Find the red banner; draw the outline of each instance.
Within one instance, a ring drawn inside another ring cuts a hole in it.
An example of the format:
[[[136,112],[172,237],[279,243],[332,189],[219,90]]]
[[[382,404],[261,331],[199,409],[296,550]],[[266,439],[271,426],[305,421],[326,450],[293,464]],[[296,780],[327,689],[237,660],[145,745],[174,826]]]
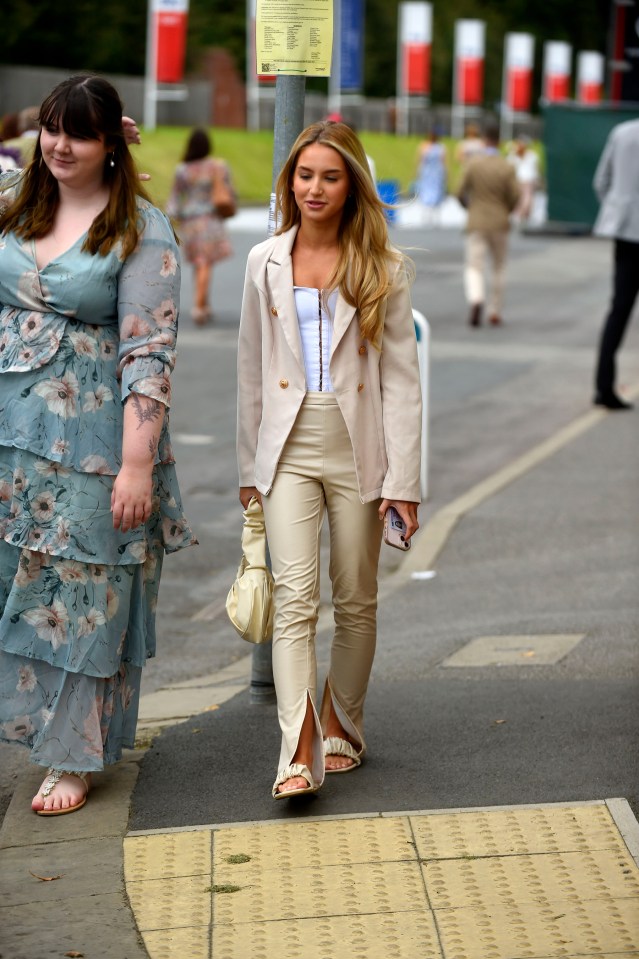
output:
[[[507,81],[507,104],[511,110],[519,112],[526,112],[530,111],[532,90],[532,70],[525,68],[519,68],[515,67],[508,70]]]
[[[431,44],[406,43],[404,47],[404,89],[406,93],[426,96],[430,94],[431,52]]]
[[[570,77],[567,75],[549,75],[546,77],[545,92],[545,97],[550,103],[565,100],[570,98]]]
[[[458,73],[457,82],[457,88],[458,102],[463,105],[481,105],[483,97],[484,63],[483,58],[475,57],[460,57],[457,64]]]
[[[603,86],[601,83],[593,82],[581,82],[579,85],[579,102],[587,104],[596,104],[601,102],[603,94]]]
[[[160,83],[180,83],[183,79],[186,48],[187,26],[188,16],[186,12],[177,12],[159,11],[156,15],[157,57],[156,55],[157,71],[156,80]]]

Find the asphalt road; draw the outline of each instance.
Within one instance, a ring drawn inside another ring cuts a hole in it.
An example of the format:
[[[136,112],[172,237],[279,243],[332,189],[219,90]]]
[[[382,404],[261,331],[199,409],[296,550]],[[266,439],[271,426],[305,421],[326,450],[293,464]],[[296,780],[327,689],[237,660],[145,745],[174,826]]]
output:
[[[380,642],[368,707],[371,758],[357,775],[340,777],[311,807],[312,814],[361,810],[363,800],[372,809],[394,809],[628,795],[634,768],[626,751],[636,739],[638,613],[636,608],[637,456],[635,413],[613,415],[566,451],[565,473],[557,473],[557,460],[473,512],[455,532],[430,583],[404,583],[380,612]],[[611,252],[609,243],[588,238],[513,235],[504,327],[469,329],[462,289],[463,243],[458,230],[396,230],[395,241],[409,250],[418,268],[412,303],[429,318],[432,338],[429,500],[422,510],[422,520],[590,409],[595,346],[609,293]],[[200,546],[166,558],[160,599],[158,656],[145,669],[143,691],[219,670],[248,652],[225,621],[222,604],[238,563],[241,521],[234,456],[235,348],[246,253],[260,232],[233,232],[235,257],[219,266],[214,275],[214,325],[195,329],[189,320],[189,275],[185,279],[171,427],[187,513],[200,538]],[[268,794],[277,752],[277,725],[273,706],[251,707],[244,693],[218,711],[164,733],[145,758],[134,800],[133,828],[274,816]],[[586,638],[564,663],[522,674],[517,668],[443,671],[441,660],[477,635],[529,632],[585,632]],[[639,330],[634,324],[620,357],[620,383],[639,383]],[[26,757],[0,746],[0,789],[5,800]],[[599,468],[603,482],[588,491],[578,478]],[[584,596],[583,578],[571,574],[577,560],[597,589]],[[383,551],[383,577],[389,577],[397,563],[393,550]],[[603,515],[609,511],[622,538],[602,533]],[[185,801],[182,785],[192,779],[199,783]]]

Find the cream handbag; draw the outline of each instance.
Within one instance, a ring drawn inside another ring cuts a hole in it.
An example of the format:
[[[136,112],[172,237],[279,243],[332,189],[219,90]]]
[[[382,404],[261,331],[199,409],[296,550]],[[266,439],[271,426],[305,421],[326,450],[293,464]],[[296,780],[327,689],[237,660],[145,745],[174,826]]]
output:
[[[250,642],[259,644],[269,641],[272,637],[273,603],[273,577],[266,563],[266,536],[263,510],[257,499],[253,496],[244,512],[244,524],[242,534],[242,559],[234,582],[227,596],[226,603],[226,610],[231,623],[242,638]]]

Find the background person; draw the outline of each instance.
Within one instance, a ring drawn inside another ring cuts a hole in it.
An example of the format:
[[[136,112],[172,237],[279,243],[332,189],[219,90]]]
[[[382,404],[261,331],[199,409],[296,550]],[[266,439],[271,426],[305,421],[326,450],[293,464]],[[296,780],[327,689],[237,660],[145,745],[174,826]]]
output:
[[[520,190],[520,198],[514,212],[515,219],[522,224],[527,222],[532,212],[535,192],[539,185],[540,180],[539,169],[539,160],[537,154],[531,145],[532,141],[528,136],[521,134],[513,140],[512,148],[508,155],[508,159],[514,167]]]
[[[483,153],[468,162],[458,190],[458,199],[468,211],[464,280],[466,297],[470,307],[469,324],[475,328],[481,324],[485,298],[484,273],[487,255],[491,257],[493,272],[491,294],[489,306],[489,320],[492,325],[501,325],[510,215],[517,205],[520,194],[513,167],[499,152],[499,130],[492,124],[487,126],[484,135],[485,148]]]
[[[463,168],[474,157],[483,153],[485,148],[485,143],[481,135],[481,130],[477,123],[473,122],[469,122],[465,127],[464,136],[457,145],[455,153],[456,160]]]
[[[101,77],[77,76],[60,83],[42,104],[33,159],[22,172],[0,178],[0,409],[0,687],[0,738],[30,747],[32,761],[50,769],[31,807],[42,816],[76,811],[86,800],[91,774],[120,759],[122,748],[134,746],[142,666],[155,649],[155,611],[163,554],[196,542],[182,514],[165,413],[170,401],[170,374],[174,365],[180,278],[179,253],[169,220],[146,199],[124,138],[121,101],[115,89]]]
[[[414,327],[408,287],[409,271],[404,257],[390,246],[383,208],[372,182],[363,147],[351,129],[343,123],[320,122],[307,127],[297,139],[277,181],[276,192],[281,225],[278,234],[255,247],[249,254],[241,316],[238,355],[238,463],[242,506],[256,495],[263,505],[275,586],[273,665],[282,741],[278,772],[273,789],[275,799],[318,790],[326,772],[337,773],[357,768],[364,753],[363,709],[376,641],[377,574],[384,512],[394,503],[407,525],[407,538],[416,531],[420,484],[421,394]],[[316,709],[315,633],[319,601],[319,538],[325,509],[328,513],[335,630],[321,710]]]
[[[182,161],[177,168],[166,208],[168,215],[176,221],[186,259],[193,267],[195,284],[192,313],[193,322],[201,325],[213,318],[209,301],[212,266],[233,253],[223,219],[216,213],[212,198],[214,178],[218,175],[225,177],[230,184],[230,172],[224,160],[212,157],[212,143],[206,131],[198,128],[191,132]]]
[[[448,166],[445,145],[441,142],[439,131],[435,130],[419,144],[417,152],[417,161],[416,194],[424,212],[426,222],[435,223],[439,222],[441,204],[445,201],[447,190]]]
[[[620,397],[616,391],[616,354],[622,342],[639,290],[639,166],[637,159],[639,148],[639,119],[618,124],[610,133],[596,170],[593,185],[601,205],[593,230],[596,235],[614,238],[614,267],[612,300],[601,334],[595,379],[595,404],[614,410],[632,409],[632,404]]]

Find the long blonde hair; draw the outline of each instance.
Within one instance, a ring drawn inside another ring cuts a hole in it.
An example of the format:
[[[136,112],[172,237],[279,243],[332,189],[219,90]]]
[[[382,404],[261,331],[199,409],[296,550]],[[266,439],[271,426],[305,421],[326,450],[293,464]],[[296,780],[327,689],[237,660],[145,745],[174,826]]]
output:
[[[104,164],[103,179],[111,188],[107,207],[93,220],[82,248],[92,254],[106,255],[121,238],[122,242],[122,257],[126,258],[137,246],[140,231],[137,198],[149,199],[141,184],[125,140],[122,124],[122,104],[116,89],[104,78],[91,75],[79,75],[63,80],[45,99],[40,109],[39,126],[58,125],[70,135],[98,139],[103,136],[109,155]],[[57,182],[44,162],[38,135],[33,157],[20,178],[17,197],[0,216],[0,232],[12,231],[22,239],[40,238],[50,232],[59,200]]]
[[[280,173],[276,185],[276,219],[279,225],[276,233],[282,233],[300,223],[301,216],[292,191],[293,176],[302,150],[315,143],[334,148],[344,160],[350,181],[349,195],[343,210],[339,233],[339,255],[337,265],[327,284],[328,289],[337,288],[349,304],[357,309],[361,334],[375,346],[380,346],[385,312],[383,308],[396,269],[407,262],[405,257],[390,245],[383,204],[377,194],[363,146],[352,129],[342,122],[321,121],[310,125],[298,136]]]

